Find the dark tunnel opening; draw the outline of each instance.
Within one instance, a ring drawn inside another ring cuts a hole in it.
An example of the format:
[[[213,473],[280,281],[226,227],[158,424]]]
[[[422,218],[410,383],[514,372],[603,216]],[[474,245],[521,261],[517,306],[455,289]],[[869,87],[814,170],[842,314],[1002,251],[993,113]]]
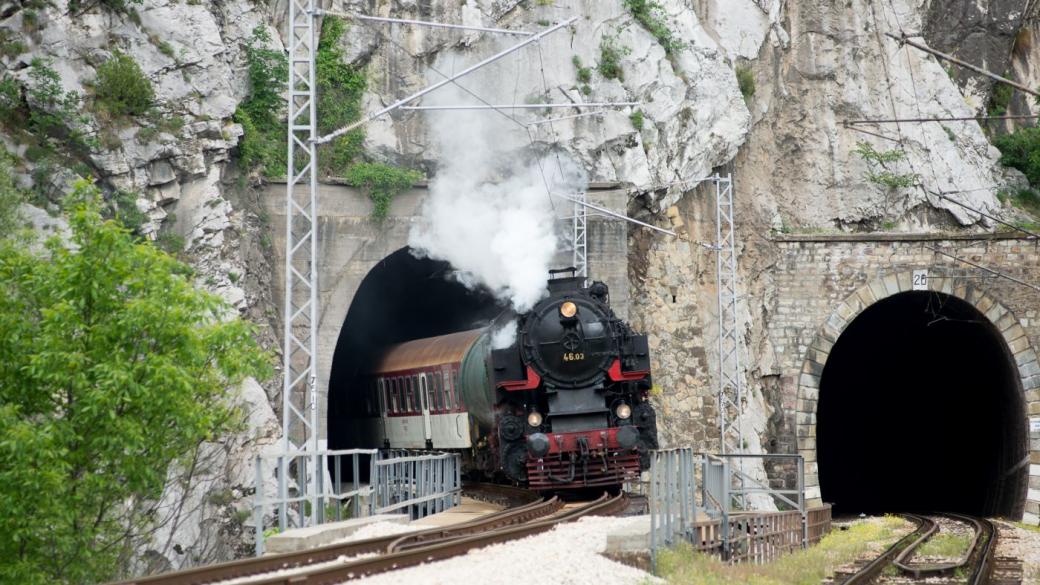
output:
[[[965,301],[939,292],[904,292],[878,302],[861,313],[842,334],[831,351],[822,374],[817,415],[817,447],[819,478],[823,501],[835,504],[835,514],[875,513],[901,511],[943,511],[1019,517],[1024,503],[1027,448],[1024,405],[1017,369],[999,332],[985,316]]]
[[[485,325],[506,309],[489,293],[469,289],[451,278],[452,268],[447,262],[415,257],[409,248],[402,248],[379,262],[364,278],[355,295],[343,325],[334,354],[330,375],[328,420],[327,424],[330,449],[382,447],[370,443],[356,417],[360,412],[353,397],[368,364],[388,345],[412,339],[439,335]]]

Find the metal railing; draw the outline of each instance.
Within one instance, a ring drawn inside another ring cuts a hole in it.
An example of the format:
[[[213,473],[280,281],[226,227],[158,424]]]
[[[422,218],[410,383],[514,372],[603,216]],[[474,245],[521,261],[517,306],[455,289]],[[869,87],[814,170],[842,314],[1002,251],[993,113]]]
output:
[[[650,499],[651,520],[650,543],[652,556],[656,562],[656,551],[663,547],[670,547],[682,540],[693,540],[690,532],[697,521],[696,485],[695,478],[696,469],[703,463],[703,458],[697,455],[689,448],[671,449],[651,451],[650,480]]]
[[[394,451],[385,459],[378,460],[374,463],[375,471],[374,513],[386,513],[404,510],[413,519],[440,512],[459,504],[461,500],[461,456],[456,453],[422,454],[403,451]]]
[[[384,513],[408,513],[412,519],[443,511],[461,502],[461,457],[453,453],[419,453],[365,449],[291,451],[255,457],[255,490],[253,510],[256,556],[263,555],[266,535],[265,525],[278,532],[352,518]],[[275,487],[269,486],[272,472]]]
[[[757,455],[737,454],[717,455],[697,453],[688,448],[652,451],[650,490],[651,525],[650,538],[652,564],[656,567],[657,551],[684,541],[690,543],[695,550],[721,555],[723,559],[734,561],[767,562],[796,548],[804,548],[817,541],[830,529],[830,507],[807,510],[804,495],[804,463],[799,455]],[[763,481],[742,470],[756,465],[733,464],[734,458],[744,462],[756,458],[760,470],[769,462],[773,471],[771,480]]]

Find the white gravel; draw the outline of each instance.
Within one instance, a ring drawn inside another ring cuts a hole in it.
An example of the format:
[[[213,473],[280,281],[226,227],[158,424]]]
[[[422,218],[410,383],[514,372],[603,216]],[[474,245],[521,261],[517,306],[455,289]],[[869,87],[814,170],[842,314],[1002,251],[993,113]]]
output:
[[[378,522],[363,526],[348,537],[335,541],[335,543],[342,543],[407,533],[424,529],[429,527],[410,524],[406,524],[391,522]]]
[[[599,553],[605,551],[607,533],[624,528],[631,523],[638,522],[638,517],[587,517],[576,522],[558,526],[549,532],[506,543],[488,546],[451,559],[374,576],[350,583],[369,585],[455,585],[470,583],[527,583],[538,582],[574,585],[624,585],[662,582],[648,573],[608,559]]]

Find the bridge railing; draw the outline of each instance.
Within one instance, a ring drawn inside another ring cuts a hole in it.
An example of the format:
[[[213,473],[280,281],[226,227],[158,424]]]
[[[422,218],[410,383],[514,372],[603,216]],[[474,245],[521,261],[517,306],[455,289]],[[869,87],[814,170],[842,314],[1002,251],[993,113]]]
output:
[[[255,489],[253,509],[256,556],[264,553],[264,542],[270,532],[277,532],[381,513],[407,513],[414,519],[445,510],[461,502],[461,456],[453,453],[382,451],[374,449],[345,449],[347,450],[291,451],[256,456],[255,461]]]
[[[659,550],[687,541],[695,550],[719,555],[730,561],[766,562],[794,549],[806,547],[818,541],[830,529],[830,507],[807,509],[804,496],[804,463],[799,455],[717,455],[697,453],[687,447],[651,452],[650,491],[651,526],[650,537],[652,563],[655,567]],[[764,470],[768,463],[771,479],[756,476],[751,469]]]

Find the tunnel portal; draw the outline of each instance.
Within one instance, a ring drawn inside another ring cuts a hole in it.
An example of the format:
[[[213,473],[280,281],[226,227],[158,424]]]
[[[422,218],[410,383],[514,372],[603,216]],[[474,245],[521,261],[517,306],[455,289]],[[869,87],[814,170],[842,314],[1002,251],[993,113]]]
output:
[[[348,312],[337,343],[330,373],[328,435],[330,448],[380,447],[366,443],[366,436],[352,431],[363,427],[355,422],[359,410],[353,396],[368,365],[388,345],[412,339],[439,335],[485,325],[506,309],[489,293],[467,288],[452,278],[452,266],[446,262],[416,257],[407,246],[386,257],[371,270],[360,284]]]
[[[1018,517],[1021,513],[1026,490],[1027,437],[1024,402],[1017,370],[1003,338],[990,321],[969,303],[944,293],[920,291],[899,293],[873,304],[852,321],[836,342],[823,368],[817,412],[817,450],[820,485],[824,502],[834,503],[836,514],[935,510]]]

